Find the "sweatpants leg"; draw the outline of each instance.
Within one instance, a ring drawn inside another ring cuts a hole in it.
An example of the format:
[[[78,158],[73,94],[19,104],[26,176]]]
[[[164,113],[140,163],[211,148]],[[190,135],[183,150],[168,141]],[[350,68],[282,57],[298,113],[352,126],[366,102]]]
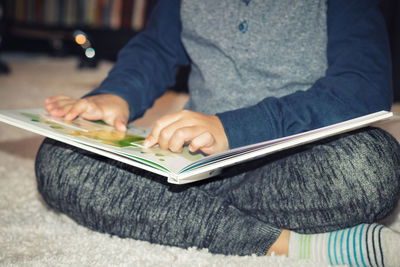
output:
[[[255,253],[263,255],[280,234],[280,230],[242,212],[220,197],[214,196],[203,190],[199,186],[183,187],[165,184],[166,178],[143,171],[138,169],[46,138],[38,153],[36,164],[36,171],[39,191],[49,206],[68,215],[79,223],[97,231],[159,244],[176,246],[186,248],[194,246],[200,248],[206,248],[215,253],[246,255]]]
[[[51,207],[72,217],[79,223],[98,231],[172,246],[206,248],[215,253],[246,255],[253,254],[263,255],[278,236],[282,227],[304,232],[316,232],[336,229],[362,222],[369,222],[385,216],[394,206],[399,193],[399,145],[389,134],[377,129],[365,129],[356,132],[276,154],[265,158],[230,168],[221,177],[192,185],[179,186],[166,184],[165,178],[47,139],[41,147],[37,155],[36,170],[39,190],[45,200]]]
[[[247,170],[242,180],[233,180],[234,185],[228,185],[225,192],[219,192],[234,206],[249,213],[253,216],[276,227],[289,229],[302,233],[315,233],[326,232],[348,227],[363,223],[370,223],[375,222],[383,218],[395,208],[400,194],[400,147],[397,141],[389,134],[383,130],[372,128],[367,128],[329,138],[312,144],[281,152],[245,165]]]

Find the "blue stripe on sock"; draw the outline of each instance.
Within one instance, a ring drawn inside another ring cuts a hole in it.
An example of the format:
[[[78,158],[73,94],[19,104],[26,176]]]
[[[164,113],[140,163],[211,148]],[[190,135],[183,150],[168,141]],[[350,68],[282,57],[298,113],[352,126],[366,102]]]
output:
[[[374,234],[376,229],[378,226],[379,225],[375,225],[372,231],[372,238],[373,252],[376,265],[377,266],[379,266],[377,260],[375,245],[375,238]]]
[[[381,245],[381,232],[383,228],[383,226],[381,226],[379,230],[379,240],[378,238],[379,242],[379,247],[381,255],[381,257],[382,267],[386,266],[384,264],[384,262],[383,253]]]
[[[353,239],[353,249],[354,259],[357,266],[358,267],[359,267],[358,260],[357,261],[356,245],[356,235],[358,227],[358,225],[357,225],[354,230]]]
[[[369,251],[368,237],[369,231],[371,224],[369,224],[367,229],[366,232],[366,241],[367,255],[370,267],[371,266],[373,266],[370,258]]]
[[[328,243],[328,255],[329,257],[330,265],[334,265],[333,264],[331,256],[331,252],[330,250],[331,242],[332,232],[330,232]]]
[[[360,250],[361,260],[364,267],[367,267],[366,262],[365,264],[362,248],[362,238],[363,230],[365,226],[365,224],[362,224],[360,231],[359,244]]]
[[[343,250],[342,245],[343,247],[343,239],[345,231],[346,230],[342,230],[341,238],[340,243],[340,250],[342,263],[344,266],[345,262],[344,261]]]
[[[352,266],[351,261],[349,247],[349,241],[351,230],[351,228],[349,228],[347,232],[348,232],[347,235],[347,243],[346,241],[347,247],[347,251],[348,263],[351,267]]]
[[[336,265],[339,265],[337,257],[336,247],[337,241],[337,236],[339,231],[336,231],[334,241],[334,253]]]

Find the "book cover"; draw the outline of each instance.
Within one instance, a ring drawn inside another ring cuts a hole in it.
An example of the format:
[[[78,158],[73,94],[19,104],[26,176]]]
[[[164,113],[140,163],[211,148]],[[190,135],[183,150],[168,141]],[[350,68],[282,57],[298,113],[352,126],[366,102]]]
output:
[[[293,135],[233,149],[210,155],[205,155],[200,152],[191,153],[186,145],[181,153],[174,153],[170,151],[161,149],[157,146],[150,148],[143,147],[142,143],[151,130],[129,125],[127,133],[118,132],[112,127],[100,122],[89,121],[79,118],[73,121],[68,121],[51,117],[43,109],[32,109],[30,110],[0,110],[0,120],[11,125],[84,149],[125,163],[166,177],[170,183],[183,184],[201,180],[217,175],[226,167],[239,163],[259,158],[275,152],[297,146],[348,131],[366,126],[374,122],[389,118],[393,115],[391,112],[383,111],[313,130]]]

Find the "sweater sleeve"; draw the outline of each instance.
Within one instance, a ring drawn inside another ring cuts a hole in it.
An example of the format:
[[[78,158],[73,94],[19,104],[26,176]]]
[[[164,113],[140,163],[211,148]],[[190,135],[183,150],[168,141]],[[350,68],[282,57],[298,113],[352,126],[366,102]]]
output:
[[[301,91],[279,98],[270,97],[265,99],[253,106],[217,114],[223,125],[231,148],[285,136],[321,127],[381,110],[387,110],[391,109],[392,96],[390,50],[384,21],[378,9],[378,0],[330,0],[328,4],[327,18],[328,34],[327,54],[328,66],[325,76],[317,80],[312,87],[305,91]]]
[[[146,29],[137,35],[119,52],[117,61],[106,78],[97,89],[86,95],[85,97],[98,94],[114,94],[120,96],[128,102],[130,109],[130,121],[141,116],[168,87],[174,85],[176,72],[180,66],[189,64],[189,60],[180,39],[181,30],[180,11],[180,0],[160,0],[154,9],[147,23]]]

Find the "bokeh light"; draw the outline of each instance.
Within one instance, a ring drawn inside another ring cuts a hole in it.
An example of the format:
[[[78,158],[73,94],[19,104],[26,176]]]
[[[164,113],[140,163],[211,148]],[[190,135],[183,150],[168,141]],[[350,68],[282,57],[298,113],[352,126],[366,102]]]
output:
[[[94,58],[95,54],[95,50],[91,47],[90,47],[86,49],[85,52],[85,56],[88,58]]]
[[[82,45],[86,43],[87,39],[85,35],[81,33],[80,33],[76,35],[75,38],[75,42],[80,45]]]

